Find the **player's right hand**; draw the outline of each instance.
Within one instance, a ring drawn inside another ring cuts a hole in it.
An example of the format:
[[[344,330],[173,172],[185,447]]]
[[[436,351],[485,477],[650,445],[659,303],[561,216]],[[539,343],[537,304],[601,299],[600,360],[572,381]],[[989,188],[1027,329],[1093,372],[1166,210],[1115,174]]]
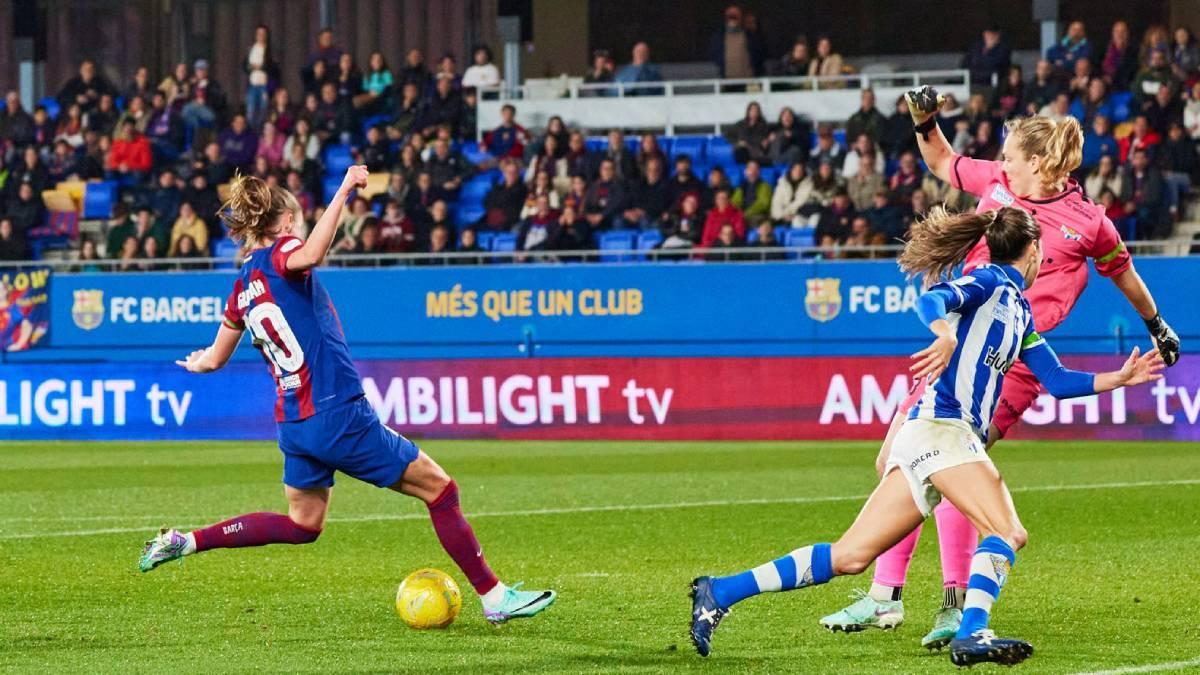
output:
[[[945,103],[946,97],[938,92],[932,87],[928,85],[923,86],[906,92],[905,97],[914,125],[920,125],[939,112]]]
[[[365,165],[353,165],[347,169],[341,188],[347,194],[352,190],[366,187],[369,175],[369,171]]]
[[[1135,346],[1126,362],[1118,373],[1118,378],[1124,386],[1133,386],[1162,379],[1161,371],[1166,365],[1158,349],[1153,349],[1143,355],[1140,354],[1140,348]]]
[[[185,359],[175,361],[175,364],[180,366],[193,373],[200,373],[205,372],[201,367],[202,360],[207,351],[206,349],[198,349],[189,354]]]

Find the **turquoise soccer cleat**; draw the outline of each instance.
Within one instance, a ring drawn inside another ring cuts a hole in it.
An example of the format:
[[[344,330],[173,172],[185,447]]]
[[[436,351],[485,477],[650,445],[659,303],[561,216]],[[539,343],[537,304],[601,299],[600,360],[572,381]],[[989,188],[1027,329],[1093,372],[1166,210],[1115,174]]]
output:
[[[483,608],[486,620],[497,625],[515,618],[525,618],[535,616],[550,606],[556,599],[556,592],[551,590],[537,591],[523,591],[519,590],[522,584],[518,583],[507,588],[501,601],[496,606],[489,606],[485,603]]]
[[[833,632],[857,632],[872,628],[890,630],[900,626],[904,619],[903,601],[892,601],[880,602],[861,590],[856,590],[851,596],[858,598],[855,602],[844,609],[820,619],[820,625]]]
[[[922,639],[921,645],[930,650],[940,650],[950,643],[955,636],[962,620],[962,611],[954,607],[944,607],[936,613],[933,629]]]
[[[174,529],[163,528],[155,538],[146,542],[139,563],[139,568],[141,572],[145,573],[164,563],[177,559],[182,559],[187,541],[184,535]]]

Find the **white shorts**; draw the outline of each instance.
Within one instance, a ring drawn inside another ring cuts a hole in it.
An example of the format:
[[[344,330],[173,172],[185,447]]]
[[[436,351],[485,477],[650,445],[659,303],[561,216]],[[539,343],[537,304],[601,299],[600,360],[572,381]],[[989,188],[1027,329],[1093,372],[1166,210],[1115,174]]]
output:
[[[905,422],[895,437],[884,471],[885,476],[894,469],[899,469],[907,480],[915,502],[922,514],[928,518],[933,508],[941,501],[941,495],[928,479],[938,471],[969,463],[991,461],[978,437],[966,422],[953,419],[912,419]]]

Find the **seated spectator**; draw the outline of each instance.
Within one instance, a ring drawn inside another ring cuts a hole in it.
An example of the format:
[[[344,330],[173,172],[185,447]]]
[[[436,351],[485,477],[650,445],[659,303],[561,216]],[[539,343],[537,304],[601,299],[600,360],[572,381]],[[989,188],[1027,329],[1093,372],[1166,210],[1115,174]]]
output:
[[[76,264],[70,269],[74,273],[92,273],[99,272],[103,269],[99,263],[101,259],[98,253],[95,241],[88,237],[82,237],[81,239],[79,255]],[[0,241],[3,237],[3,223],[0,223]],[[3,259],[3,245],[0,243],[0,259]]]
[[[548,196],[543,194],[537,197],[533,212],[522,219],[518,227],[516,248],[520,251],[548,250],[555,239],[559,213],[550,206]]]
[[[913,192],[910,212],[904,215],[906,234],[913,221],[924,218],[929,212],[931,207],[930,199],[924,189]]]
[[[191,77],[186,63],[177,63],[170,74],[159,83],[157,90],[164,94],[168,106],[178,113],[190,99],[191,83]]]
[[[88,58],[81,62],[77,76],[67,81],[57,95],[60,105],[64,110],[73,104],[79,104],[82,113],[90,112],[98,106],[100,98],[104,95],[115,95],[115,89],[102,75],[98,74],[94,62]]]
[[[177,112],[167,104],[167,97],[160,91],[156,91],[151,98],[151,107],[147,114],[146,134],[150,141],[155,160],[159,162],[174,161],[183,149],[185,142],[185,131],[183,123]]]
[[[6,209],[6,214],[12,221],[14,231],[17,237],[25,241],[28,230],[43,224],[46,219],[46,212],[39,192],[35,191],[33,184],[27,181],[21,181],[8,203]]]
[[[84,135],[85,129],[82,116],[82,108],[77,104],[73,104],[66,109],[65,114],[60,114],[56,129],[55,140],[61,139],[66,141],[74,147],[78,148],[84,145]]]
[[[21,161],[13,168],[10,178],[11,184],[29,183],[37,195],[50,187],[48,169],[42,161],[36,147],[28,146],[21,151]]]
[[[868,136],[872,144],[877,144],[882,139],[886,118],[876,107],[876,100],[874,90],[867,88],[862,91],[860,109],[851,115],[846,124],[846,138],[851,139],[857,139],[861,135]]]
[[[608,50],[594,50],[592,57],[592,66],[584,76],[583,81],[585,87],[581,92],[581,96],[610,96],[615,94],[610,87],[597,86],[614,82],[614,64]]]
[[[378,218],[372,214],[364,218],[353,246],[347,252],[354,254],[380,254],[385,252],[380,234],[380,227]],[[362,260],[349,263],[350,265],[371,266],[375,264],[371,261]]]
[[[805,118],[798,118],[790,107],[785,106],[781,109],[777,123],[771,130],[767,140],[767,155],[769,162],[775,165],[789,165],[808,156],[811,146],[812,125]]]
[[[817,142],[810,152],[808,161],[810,169],[814,171],[823,163],[827,162],[834,166],[841,166],[844,160],[844,150],[834,139],[832,127],[824,123],[818,126]],[[910,135],[913,135],[910,120]]]
[[[1054,72],[1053,65],[1044,59],[1038,61],[1034,77],[1029,86],[1023,110],[1026,113],[1035,113],[1047,106],[1056,99],[1059,94],[1064,93],[1064,88],[1061,81]]]
[[[620,68],[615,74],[614,81],[619,84],[630,85],[625,91],[625,96],[661,95],[663,89],[655,87],[636,86],[643,83],[661,82],[663,79],[657,66],[650,62],[650,50],[646,42],[638,42],[633,47],[631,53],[631,63]]]
[[[197,104],[207,107],[211,112],[215,124],[219,124],[226,118],[227,106],[226,97],[222,86],[211,77],[208,62],[202,58],[193,63],[193,76],[191,82],[191,89],[193,98],[192,105]],[[185,120],[188,118],[187,105],[183,113]]]
[[[920,189],[922,180],[922,172],[913,153],[907,153],[900,158],[898,170],[891,178],[889,182],[889,188],[893,193],[898,204],[905,207],[910,203],[912,193],[916,190]]]
[[[732,254],[731,249],[741,249],[741,242],[737,236],[736,228],[732,223],[724,222],[718,228],[712,240],[707,246],[705,257],[706,262],[727,262],[741,258],[736,254]]]
[[[1074,64],[1073,75],[1068,83],[1067,92],[1073,99],[1085,98],[1092,78],[1091,66],[1088,61],[1079,61]]]
[[[562,251],[591,249],[591,231],[575,206],[566,203],[558,219],[556,235],[551,248]]]
[[[456,196],[464,180],[472,174],[473,168],[459,152],[453,150],[448,139],[437,139],[433,145],[433,153],[425,166],[435,184],[439,185],[444,192],[452,198]]]
[[[571,179],[571,187],[567,194],[563,196],[562,201],[563,208],[569,207],[573,207],[580,218],[582,218],[586,200],[588,187],[586,179],[581,175],[574,175]]]
[[[314,195],[304,182],[303,174],[297,170],[291,169],[285,173],[285,186],[295,197],[300,206],[306,220],[310,219],[313,210],[316,204],[316,200]],[[192,180],[195,181],[195,175]]]
[[[835,77],[843,74],[844,64],[842,56],[833,50],[831,39],[827,36],[821,35],[817,40],[815,57],[810,61],[809,75],[817,77]],[[845,84],[839,80],[820,84],[821,88],[842,88]]]
[[[1169,86],[1161,85],[1153,100],[1146,103],[1143,107],[1143,111],[1152,129],[1161,136],[1165,136],[1171,124],[1182,122],[1182,102],[1173,96]]]
[[[1150,52],[1149,61],[1138,73],[1131,86],[1134,103],[1143,110],[1153,100],[1161,86],[1167,86],[1173,98],[1180,84],[1175,78],[1164,51],[1155,49]]]
[[[581,132],[575,131],[569,135],[566,150],[562,157],[565,162],[566,179],[557,170],[551,173],[555,180],[555,188],[564,193],[570,189],[570,177],[577,175],[589,176],[592,169],[592,159],[586,148],[585,138]]]
[[[282,167],[284,159],[284,148],[287,139],[279,132],[273,122],[267,121],[262,124],[262,134],[257,143],[255,158],[262,157],[272,169],[277,169]],[[379,170],[372,167],[372,171]]]
[[[355,119],[353,109],[350,103],[339,98],[336,85],[328,81],[321,87],[320,100],[312,120],[313,129],[315,134],[321,143],[339,143],[348,145],[355,130]]]
[[[0,216],[0,260],[7,261],[20,261],[29,259],[24,236],[15,229],[13,219],[8,216]]]
[[[1078,120],[1084,128],[1090,127],[1095,116],[1101,115],[1111,120],[1114,116],[1115,109],[1107,94],[1107,86],[1103,78],[1094,77],[1089,82],[1085,96],[1076,99],[1070,106],[1070,114]]]
[[[1180,207],[1183,201],[1191,192],[1191,177],[1196,174],[1198,166],[1196,150],[1191,142],[1184,135],[1182,125],[1178,122],[1172,122],[1169,128],[1167,138],[1159,147],[1157,154],[1158,165],[1162,172],[1167,189],[1167,199],[1169,211],[1173,218],[1178,219],[1181,212]]]
[[[109,257],[116,258],[120,256],[125,241],[130,238],[134,238],[137,250],[142,250],[145,239],[150,238],[157,239],[156,250],[166,250],[170,235],[155,219],[154,213],[149,206],[143,205],[135,210],[133,220],[129,220],[123,212],[113,219],[116,224],[109,227],[106,242],[106,251]]]
[[[812,192],[811,203],[816,206],[825,207],[831,204],[836,193],[845,190],[845,184],[843,180],[834,169],[832,162],[824,161],[818,165],[812,180]]]
[[[185,235],[179,239],[175,255],[173,257],[182,259],[206,257],[207,254],[199,249],[193,239],[189,236]],[[205,263],[188,262],[178,262],[175,266],[176,270],[184,271],[202,269],[205,267]]]
[[[876,194],[885,188],[885,180],[881,172],[876,169],[877,163],[871,160],[873,150],[868,150],[863,156],[863,161],[859,162],[857,170],[854,174],[847,174],[846,185],[847,190],[856,209],[863,210],[870,208]]]
[[[190,202],[182,201],[179,206],[179,216],[175,221],[171,231],[168,257],[174,257],[178,249],[179,239],[185,236],[190,236],[195,243],[197,248],[207,254],[209,237],[207,224],[198,215]]]
[[[864,133],[853,137],[847,136],[853,139],[853,144],[850,150],[846,154],[841,166],[841,174],[844,178],[856,175],[859,171],[859,164],[863,155],[870,154],[874,163],[874,168],[877,173],[883,173],[885,169],[885,162],[882,153],[868,135]]]
[[[1119,146],[1111,131],[1109,118],[1104,115],[1095,115],[1092,121],[1091,128],[1085,133],[1081,168],[1086,171],[1091,169],[1099,163],[1101,157],[1108,156],[1116,160],[1119,154]]]
[[[822,211],[815,233],[815,241],[819,246],[828,248],[840,244],[850,236],[852,222],[856,214],[854,207],[845,188],[839,188],[835,193],[829,206]]]
[[[148,204],[155,213],[160,221],[174,223],[177,217],[182,199],[182,192],[179,186],[176,173],[169,167],[162,170],[158,177],[158,187],[150,191],[148,195]]]
[[[1153,155],[1163,138],[1150,127],[1147,117],[1139,114],[1134,120],[1131,134],[1119,140],[1120,160],[1123,165],[1130,161],[1132,151],[1138,149],[1145,149],[1149,155]]]
[[[1055,67],[1064,72],[1073,72],[1076,64],[1080,62],[1088,63],[1091,59],[1091,48],[1086,36],[1084,25],[1082,21],[1072,21],[1068,26],[1066,33],[1062,39],[1047,51],[1046,57]]]
[[[141,261],[137,267],[140,271],[151,272],[163,271],[167,269],[167,265],[160,262],[149,262],[159,260],[165,257],[155,238],[151,237],[146,239],[142,242],[142,249],[139,256]],[[169,257],[175,257],[179,253],[176,247]],[[191,239],[186,234],[180,239]]]
[[[386,188],[384,192],[372,198],[372,207],[380,206],[385,208],[389,201],[396,201],[399,205],[402,211],[407,203],[409,194],[412,189],[412,185],[403,173],[393,171],[389,176],[389,180]]]
[[[338,231],[341,237],[334,242],[334,249],[343,252],[351,252],[357,246],[361,231],[368,218],[376,219],[366,199],[360,196],[356,196],[351,201],[348,208],[343,209],[341,215],[341,222]]]
[[[1048,104],[1039,110],[1037,114],[1050,118],[1056,121],[1060,121],[1070,115],[1070,100],[1068,94],[1064,92],[1059,94]]]
[[[422,251],[432,257],[417,258],[413,264],[420,266],[473,263],[477,261],[466,259],[442,257],[438,254],[444,254],[454,252],[450,245],[451,239],[451,231],[445,227],[440,227],[430,232],[429,245]],[[463,236],[464,243],[469,235],[474,243],[474,231],[464,229]],[[473,245],[474,252],[479,250],[478,245]]]
[[[291,102],[287,88],[279,87],[272,96],[270,104],[265,115],[265,120],[274,123],[278,132],[286,137],[292,133],[297,118],[295,109]]]
[[[368,59],[368,70],[363,76],[359,99],[354,103],[368,114],[375,114],[383,111],[391,94],[394,80],[393,75],[382,52],[377,50],[371,53]]]
[[[800,77],[807,76],[810,62],[809,46],[806,38],[802,36],[794,41],[791,48],[779,61],[770,74],[780,77]],[[783,85],[775,84],[772,89],[790,90],[795,88],[791,85]]]
[[[1125,170],[1123,190],[1119,197],[1125,205],[1125,214],[1134,218],[1136,225],[1136,240],[1150,240],[1164,238],[1170,234],[1171,223],[1167,205],[1166,187],[1161,172],[1151,164],[1147,149],[1139,147],[1132,150],[1130,164]]]
[[[1112,191],[1116,195],[1123,194],[1123,173],[1117,169],[1116,158],[1110,155],[1102,155],[1098,160],[1095,168],[1091,170],[1084,182],[1085,192],[1090,199],[1098,201],[1101,194],[1106,190]]]
[[[526,182],[532,183],[536,181],[539,174],[545,174],[550,181],[551,189],[565,191],[569,190],[570,177],[569,164],[566,158],[560,151],[558,137],[553,135],[547,135],[541,144],[541,150],[538,155],[532,158],[525,174]]]
[[[182,193],[183,201],[190,203],[195,211],[208,227],[209,241],[215,241],[224,237],[224,230],[219,217],[222,206],[219,196],[214,186],[209,185],[205,173],[193,174]]]
[[[1180,25],[1173,33],[1173,40],[1170,47],[1169,58],[1173,74],[1178,81],[1191,83],[1200,72],[1200,47],[1189,28]]]
[[[134,97],[126,102],[126,109],[119,113],[116,124],[117,129],[121,128],[125,120],[132,120],[139,132],[145,133],[149,118],[148,110],[146,108],[146,101],[140,97]]]
[[[527,192],[527,187],[521,179],[518,162],[510,159],[501,164],[503,179],[489,191],[484,200],[485,215],[482,225],[494,231],[509,231],[518,223]]]
[[[774,229],[770,221],[766,219],[759,221],[755,229],[757,233],[757,239],[749,246],[753,248],[766,249],[772,249],[779,248],[783,245],[775,238]],[[776,260],[781,260],[785,257],[783,251],[765,251],[756,253],[747,256],[746,259],[767,261]]]
[[[1108,189],[1104,189],[1101,193],[1097,201],[1105,209],[1105,217],[1107,217],[1118,227],[1119,231],[1124,231],[1123,222],[1126,217],[1123,205],[1112,190]]]
[[[109,163],[109,158],[111,151],[111,139],[107,136],[98,136],[94,131],[88,130],[84,132],[84,145],[77,150],[77,154],[82,153],[80,157],[81,177],[86,180],[102,179]]]
[[[283,168],[289,172],[293,171],[299,174],[304,188],[315,196],[320,191],[320,167],[317,162],[306,157],[304,147],[298,143],[292,146]]]
[[[973,139],[967,146],[964,154],[970,158],[988,161],[993,161],[997,159],[1000,153],[1000,144],[996,138],[990,120],[982,120],[978,125]]]
[[[394,200],[389,200],[386,204],[382,218],[379,224],[379,233],[382,249],[389,253],[402,253],[417,250],[417,225],[404,213],[401,202]],[[445,202],[440,201],[434,203],[434,207],[440,203],[444,209]]]
[[[990,105],[992,115],[998,119],[1003,120],[1023,114],[1026,107],[1026,90],[1021,65],[1013,64],[1009,68],[1005,77],[1001,81],[993,93]]]
[[[425,64],[423,53],[418,49],[410,49],[406,54],[404,66],[396,72],[396,80],[402,84],[414,83],[423,94],[429,90],[433,83],[433,76]]]
[[[601,160],[597,180],[590,185],[585,196],[583,206],[583,219],[592,231],[614,228],[618,218],[628,206],[628,194],[624,184],[616,175],[615,163],[612,159],[606,158]]]
[[[945,102],[942,108],[937,115],[937,124],[945,136],[953,142],[956,132],[960,122],[964,122],[965,110],[953,93],[947,92],[945,95]],[[969,130],[969,122],[963,126]]]
[[[497,158],[508,157],[518,159],[523,158],[525,144],[529,142],[529,134],[524,128],[515,122],[516,108],[510,104],[504,104],[501,109],[501,124],[494,130],[485,134],[480,149]]]
[[[769,217],[771,209],[772,195],[772,188],[766,181],[762,180],[760,166],[757,160],[751,160],[745,165],[743,183],[734,191],[731,202],[735,207],[742,210],[744,218],[748,221],[756,221],[761,217]]]
[[[893,114],[887,118],[880,143],[885,159],[898,159],[900,155],[907,151],[918,152],[916,136],[913,130],[912,118],[904,96],[902,94],[897,100]]]
[[[774,222],[788,224],[794,227],[803,227],[806,222],[806,207],[810,204],[813,188],[812,181],[808,176],[803,162],[795,161],[788,168],[787,172],[779,178],[774,190],[771,207],[771,218]]]
[[[667,159],[665,154],[660,147],[657,138],[654,134],[647,133],[642,135],[639,142],[639,148],[636,158],[637,173],[641,176],[645,174],[647,163],[651,160],[657,160],[661,166],[665,166]]]
[[[852,219],[849,233],[841,244],[842,248],[840,253],[842,258],[852,259],[874,258],[879,254],[856,249],[880,245],[882,241],[882,235],[872,229],[869,218],[862,214],[858,214]]]
[[[947,182],[943,181],[931,172],[927,172],[922,179],[920,190],[913,193],[914,198],[917,192],[923,192],[931,203],[944,205],[948,210],[955,211],[974,210],[977,201],[974,196],[953,187]]]
[[[253,165],[258,147],[258,139],[254,132],[248,128],[245,116],[237,113],[232,119],[229,127],[220,133],[218,140],[222,156],[229,165],[244,172]]]
[[[417,121],[413,125],[413,129],[428,138],[433,137],[437,132],[438,128],[445,127],[455,131],[459,128],[463,111],[463,102],[460,94],[453,86],[453,79],[447,75],[443,74],[438,76],[433,95],[425,99],[419,112]]]
[[[420,155],[415,146],[408,144],[401,148],[398,162],[393,171],[404,175],[409,184],[415,183],[417,175],[425,169],[424,161],[420,158]]]
[[[637,178],[637,163],[633,154],[625,143],[625,138],[623,133],[620,129],[614,128],[607,133],[607,146],[601,155],[595,159],[593,171],[598,171],[599,163],[606,159],[612,161],[616,178],[621,181],[630,181]]]
[[[309,121],[303,117],[296,121],[292,135],[288,137],[284,144],[283,151],[283,156],[289,158],[293,157],[293,147],[300,146],[306,158],[316,161],[320,155],[321,141],[316,135],[312,133]]]
[[[700,242],[701,246],[707,248],[713,246],[724,227],[732,228],[734,240],[738,242],[743,241],[745,237],[745,223],[742,211],[732,204],[729,190],[724,188],[716,191],[714,198],[714,207],[707,212]]]
[[[736,123],[726,132],[725,136],[734,149],[734,160],[742,165],[751,159],[758,161],[767,161],[767,152],[770,142],[770,127],[763,117],[761,107],[757,102],[751,102],[747,106],[744,118]]]
[[[122,242],[119,250],[115,257],[121,262],[112,270],[122,272],[128,272],[141,271],[138,261],[142,258],[142,246],[137,239],[129,237]],[[154,250],[158,250],[156,244]]]
[[[34,109],[32,118],[33,126],[33,142],[35,145],[42,146],[50,145],[56,139],[57,131],[57,126],[54,120],[51,120],[45,107],[41,105],[37,105]]]
[[[862,212],[870,224],[870,230],[877,238],[876,243],[883,244],[891,244],[902,243],[908,233],[908,224],[905,220],[903,210],[892,203],[892,195],[885,189],[880,189],[874,194],[872,202],[869,208]],[[917,193],[925,194],[919,190],[913,193],[914,198]]]
[[[1102,70],[1106,79],[1114,91],[1129,91],[1131,83],[1138,72],[1139,62],[1137,46],[1131,41],[1128,25],[1124,20],[1118,20],[1112,25],[1110,41],[1106,49],[1104,58],[1102,62]]]
[[[556,211],[561,210],[562,202],[558,192],[554,190],[550,175],[544,171],[539,171],[535,176],[529,188],[524,205],[519,216],[523,220],[529,217],[536,211],[538,199],[544,196],[547,200],[550,209]]]
[[[670,183],[664,174],[662,158],[653,157],[646,163],[644,176],[631,186],[627,208],[622,212],[621,221],[623,227],[646,229],[661,229],[669,218],[673,203]]]
[[[701,201],[702,210],[711,208],[715,199],[715,193],[719,190],[727,190],[732,194],[733,188],[731,182],[722,167],[718,166],[713,166],[709,171],[704,196],[707,197],[707,201]]]
[[[138,131],[132,120],[126,120],[120,136],[112,142],[112,148],[107,169],[109,177],[126,181],[128,185],[142,182],[153,165],[151,146],[145,135]]]
[[[461,83],[462,88],[482,88],[499,86],[501,79],[499,70],[492,62],[492,54],[490,48],[485,45],[478,45],[473,49],[472,56],[473,63],[464,72]]]
[[[1003,41],[1000,29],[994,25],[983,30],[981,37],[971,44],[962,60],[961,66],[969,70],[972,85],[991,86],[993,76],[1002,77],[1011,62],[1011,51],[1007,44]]]
[[[23,108],[18,91],[11,90],[6,94],[4,107],[0,114],[0,140],[7,140],[14,146],[18,147],[28,145],[35,142],[34,134],[35,128],[33,117]]]
[[[46,164],[48,182],[55,184],[78,177],[80,169],[80,164],[74,149],[64,140],[55,141],[53,151]]]
[[[459,244],[456,250],[461,253],[478,253],[484,250],[479,246],[475,230],[469,228],[462,231]],[[437,243],[438,235],[438,231],[431,232],[431,252]],[[457,264],[469,264],[478,261],[468,258],[461,258]],[[442,231],[449,233],[446,228],[438,228]]]
[[[699,243],[705,224],[705,219],[700,210],[700,201],[698,195],[692,191],[683,196],[677,208],[673,210],[669,220],[662,229],[665,238],[661,248],[690,248]]]
[[[691,158],[688,154],[680,154],[675,157],[675,173],[670,180],[670,197],[673,208],[678,208],[686,194],[696,194],[698,204],[704,201],[706,189],[704,182],[693,173]]]

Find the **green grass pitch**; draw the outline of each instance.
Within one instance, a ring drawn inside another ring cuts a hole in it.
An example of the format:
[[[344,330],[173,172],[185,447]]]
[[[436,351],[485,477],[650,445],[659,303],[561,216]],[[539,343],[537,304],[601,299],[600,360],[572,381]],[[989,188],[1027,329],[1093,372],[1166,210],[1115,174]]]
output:
[[[142,575],[135,569],[142,542],[160,525],[196,526],[248,511],[283,509],[278,452],[268,443],[0,443],[0,670],[11,672],[604,672],[695,672],[922,673],[954,671],[944,654],[929,655],[918,645],[942,596],[932,523],[920,544],[906,594],[907,621],[897,632],[830,635],[816,619],[840,606],[870,578],[838,579],[824,587],[757,598],[740,605],[720,628],[711,660],[698,659],[686,637],[688,581],[699,573],[732,573],[805,544],[833,539],[851,521],[873,484],[874,443],[507,442],[427,442],[423,446],[459,480],[463,502],[495,570],[505,581],[558,589],[559,602],[540,617],[494,629],[483,620],[475,596],[437,543],[421,503],[339,476],[325,533],[315,545],[208,552]],[[1074,673],[1176,662],[1178,672],[1200,672],[1200,634],[1195,609],[1200,588],[1200,448],[1197,444],[1010,442],[994,453],[1031,536],[992,615],[998,632],[1030,639],[1038,650],[1021,672]],[[395,588],[406,573],[426,565],[450,571],[464,588],[464,615],[448,630],[421,632],[405,628],[393,610]]]

